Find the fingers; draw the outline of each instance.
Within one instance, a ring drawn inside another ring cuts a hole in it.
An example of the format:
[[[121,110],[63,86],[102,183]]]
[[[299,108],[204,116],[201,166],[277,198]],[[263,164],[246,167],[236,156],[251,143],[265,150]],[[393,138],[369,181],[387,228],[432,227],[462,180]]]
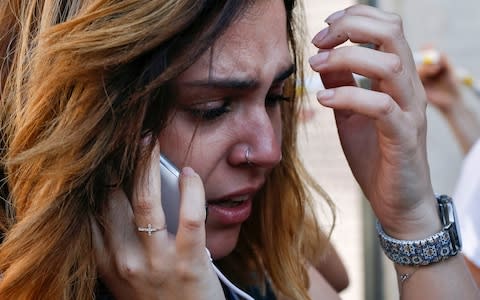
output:
[[[192,263],[199,262],[198,259],[203,263],[207,262],[206,255],[199,256],[198,253],[205,253],[205,221],[206,217],[205,202],[205,194],[201,178],[189,167],[185,167],[182,171],[180,177],[180,192],[181,196],[180,219],[176,242],[177,248],[177,254]]]
[[[402,71],[402,67],[400,59],[396,54],[374,51],[368,48],[362,47],[351,46],[328,50],[323,50],[316,55],[311,57],[309,61],[312,68],[317,72],[326,73],[338,71],[347,71],[350,73],[356,73],[372,79],[381,79],[396,76]],[[358,59],[360,56],[362,59]]]
[[[444,77],[454,80],[455,75],[453,68],[448,61],[445,55],[441,54],[437,62],[425,64],[425,63],[420,65],[417,70],[421,79],[425,82],[431,80],[437,80]]]
[[[406,122],[405,117],[398,105],[388,94],[376,92],[355,87],[349,87],[347,86],[321,91],[317,94],[317,98],[322,105],[335,109],[335,110],[348,111],[366,116],[374,121],[376,127],[380,129],[385,136],[394,137],[408,137],[409,132],[405,132],[406,126],[395,126],[395,124],[401,124]]]
[[[323,51],[310,59],[312,68],[321,74],[322,78],[332,73],[344,73],[351,72],[359,74],[374,80],[374,88],[391,95],[403,110],[425,108],[426,100],[421,82],[418,75],[411,51],[403,35],[401,18],[393,14],[389,14],[368,6],[357,5],[335,14],[326,19],[331,25],[313,39],[313,43]],[[348,40],[357,43],[369,43],[375,45],[375,49],[355,46],[333,48]],[[332,86],[340,86],[340,84],[332,84]]]
[[[394,14],[381,11],[377,9],[372,9],[372,6],[360,5],[354,5],[346,9],[339,11],[329,16],[325,21],[327,24],[331,24],[335,20],[343,16],[347,12],[350,14],[372,18],[385,21],[386,22],[391,22],[396,20],[397,16]]]
[[[146,172],[137,172],[137,180],[132,194],[131,205],[137,229],[144,244],[151,250],[159,249],[167,235],[165,217],[162,207],[161,190],[160,165],[160,153],[158,143],[152,151],[149,163]]]
[[[340,86],[346,86],[348,85],[355,86],[356,84],[355,80],[351,71],[349,68],[345,68],[345,70],[336,71],[328,70],[323,71],[321,67],[326,65],[325,63],[330,55],[330,51],[326,50],[320,50],[318,54],[310,58],[310,63],[312,67],[315,71],[319,72],[322,82],[325,88],[332,88]]]
[[[419,66],[417,71],[419,75],[422,80],[427,80],[435,77],[441,73],[444,70],[442,65],[436,64],[429,64],[427,65],[423,64]]]
[[[364,5],[356,5],[333,14],[326,20],[329,26],[320,33],[316,35],[312,41],[313,44],[322,49],[329,49],[341,44],[348,40],[357,43],[370,43],[382,48],[387,52],[402,53],[408,54],[410,50],[404,38],[402,21],[398,15],[384,12],[376,8]]]

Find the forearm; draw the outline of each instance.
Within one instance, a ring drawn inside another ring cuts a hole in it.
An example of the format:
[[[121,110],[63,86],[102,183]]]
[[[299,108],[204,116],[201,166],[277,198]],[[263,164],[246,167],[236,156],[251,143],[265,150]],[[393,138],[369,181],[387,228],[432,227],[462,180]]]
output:
[[[461,300],[480,299],[480,293],[460,254],[445,261],[427,266],[423,266],[415,268],[407,266],[395,265],[396,272],[399,279],[399,285],[400,299],[405,300],[412,300],[416,299],[427,300],[431,299],[440,300],[463,299]],[[400,275],[409,274],[409,278],[401,282]]]
[[[480,136],[480,122],[474,112],[469,109],[463,102],[459,101],[457,102],[463,104],[455,105],[448,111],[442,111],[442,113],[446,119],[463,151],[466,155],[471,147],[476,141]]]
[[[480,294],[467,267],[459,250],[460,246],[457,239],[457,223],[451,198],[443,195],[437,197],[438,211],[431,209],[424,211],[423,215],[424,219],[420,222],[416,223],[415,230],[403,230],[396,232],[390,229],[390,238],[399,239],[403,242],[392,240],[385,240],[384,233],[380,229],[379,233],[381,244],[389,258],[396,262],[395,267],[398,276],[400,298],[404,300],[420,299],[424,300],[463,299],[480,299]],[[405,225],[400,229],[408,229]]]
[[[349,283],[348,275],[345,267],[335,248],[330,244],[320,259],[316,262],[312,263],[314,268],[320,273],[337,292],[341,292],[343,290],[348,287]]]
[[[464,259],[472,275],[474,280],[477,285],[477,287],[480,287],[480,269],[475,263],[471,261],[468,257],[464,256]]]

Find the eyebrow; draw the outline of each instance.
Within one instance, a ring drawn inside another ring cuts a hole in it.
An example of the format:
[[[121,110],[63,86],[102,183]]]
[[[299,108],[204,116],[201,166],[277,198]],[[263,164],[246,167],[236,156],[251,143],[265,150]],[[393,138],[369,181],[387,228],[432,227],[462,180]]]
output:
[[[256,88],[259,84],[258,80],[254,78],[217,78],[213,77],[205,80],[195,80],[182,83],[189,86],[202,87],[212,87],[216,88],[237,89],[252,89]],[[296,68],[293,63],[286,68],[280,71],[275,77],[272,84],[276,84],[285,80],[295,72]]]

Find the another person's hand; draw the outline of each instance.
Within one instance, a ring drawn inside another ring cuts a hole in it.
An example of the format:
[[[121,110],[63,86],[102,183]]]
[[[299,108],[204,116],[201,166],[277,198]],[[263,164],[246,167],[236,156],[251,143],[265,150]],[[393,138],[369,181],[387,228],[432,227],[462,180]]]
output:
[[[443,113],[449,113],[454,106],[460,102],[462,97],[459,85],[459,83],[454,70],[447,58],[443,53],[440,53],[438,61],[425,64],[420,64],[417,69],[426,90],[428,101]]]
[[[454,134],[464,153],[468,153],[470,149],[480,137],[480,123],[477,116],[472,110],[466,102],[460,86],[460,82],[455,71],[445,55],[440,53],[438,61],[418,66],[418,72],[426,90],[428,101],[440,111],[452,129]]]
[[[369,201],[380,222],[388,234],[399,239],[409,239],[424,238],[440,230],[441,226],[437,213],[437,206],[430,180],[426,152],[426,108],[427,98],[413,59],[411,51],[404,36],[400,17],[369,6],[356,5],[331,15],[326,21],[330,26],[318,33],[312,41],[319,49],[319,53],[310,59],[310,64],[320,75],[326,89],[318,93],[317,98],[321,104],[334,109],[340,140],[347,159],[355,177]],[[357,87],[352,73],[359,74],[371,79],[372,85],[371,90]],[[355,43],[372,44],[372,48],[353,46],[336,47],[348,40]]]
[[[200,177],[189,168],[184,169],[180,176],[181,207],[179,227],[176,237],[169,234],[165,228],[165,218],[161,203],[160,188],[161,184],[158,146],[153,151],[148,171],[143,178],[139,177],[134,190],[132,199],[128,199],[124,191],[119,188],[111,191],[103,232],[96,222],[92,222],[96,259],[100,278],[117,299],[224,299],[223,292],[205,249],[205,203],[203,185]],[[149,225],[160,230],[151,233],[138,231],[137,227],[148,227]]]

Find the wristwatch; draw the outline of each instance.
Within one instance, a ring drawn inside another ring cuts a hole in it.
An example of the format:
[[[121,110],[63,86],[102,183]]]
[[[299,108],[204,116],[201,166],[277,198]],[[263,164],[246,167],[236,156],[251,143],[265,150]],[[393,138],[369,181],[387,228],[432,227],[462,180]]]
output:
[[[438,209],[440,219],[443,227],[442,230],[424,239],[418,240],[399,240],[386,235],[377,219],[376,228],[380,242],[382,248],[387,257],[397,264],[413,266],[427,265],[442,261],[458,254],[462,247],[460,232],[458,226],[456,213],[452,198],[446,195],[437,195]]]

